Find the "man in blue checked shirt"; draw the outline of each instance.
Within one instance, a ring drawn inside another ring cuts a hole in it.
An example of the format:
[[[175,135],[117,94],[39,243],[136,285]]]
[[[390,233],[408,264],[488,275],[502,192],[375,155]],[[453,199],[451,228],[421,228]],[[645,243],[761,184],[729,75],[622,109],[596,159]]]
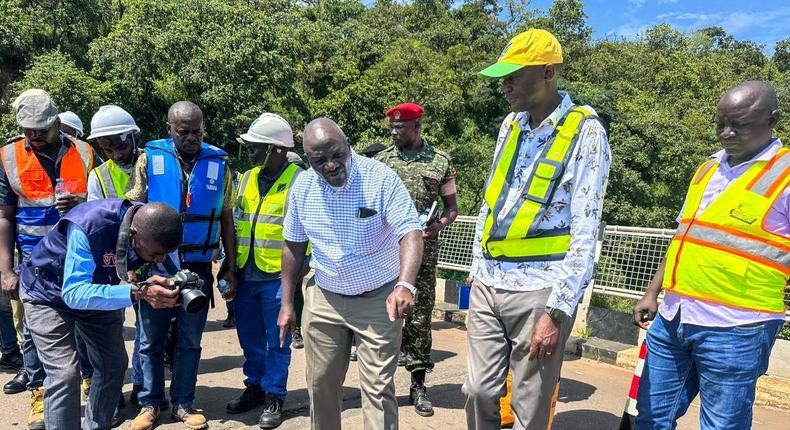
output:
[[[306,287],[302,326],[306,356],[306,374],[310,403],[312,429],[336,429],[341,427],[341,403],[343,383],[348,366],[352,335],[356,337],[362,397],[364,429],[398,429],[398,410],[393,377],[397,366],[397,355],[401,341],[403,319],[410,314],[416,300],[414,284],[422,256],[422,232],[416,211],[407,190],[395,172],[379,162],[353,153],[342,130],[331,119],[319,118],[308,124],[304,131],[304,150],[312,168],[295,179],[289,198],[283,233],[285,241],[282,262],[282,303],[278,322],[281,342],[285,342],[286,332],[295,330],[294,290],[299,280],[308,242],[312,245],[311,265],[316,274]]]
[[[51,429],[80,429],[80,375],[77,357],[76,332],[84,339],[94,372],[82,429],[110,429],[127,365],[127,359],[122,332],[122,310],[138,300],[144,300],[155,308],[173,307],[177,304],[178,289],[170,289],[171,281],[159,276],[149,277],[150,286],[122,283],[118,273],[126,275],[126,270],[135,270],[147,263],[165,263],[168,254],[180,246],[183,228],[180,217],[175,210],[163,203],[140,204],[118,199],[104,199],[78,205],[59,221],[53,230],[43,238],[19,268],[21,299],[29,319],[29,328],[47,375],[45,382],[45,426]],[[175,267],[175,263],[170,261],[164,266]]]

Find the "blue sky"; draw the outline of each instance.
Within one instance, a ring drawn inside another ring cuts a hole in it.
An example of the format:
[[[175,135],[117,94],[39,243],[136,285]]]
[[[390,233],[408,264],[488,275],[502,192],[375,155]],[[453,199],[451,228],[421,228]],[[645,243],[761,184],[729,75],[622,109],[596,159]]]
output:
[[[790,36],[790,2],[786,0],[737,1],[733,0],[582,0],[588,17],[587,22],[593,29],[594,39],[609,38],[632,38],[657,24],[665,22],[684,32],[688,32],[705,27],[720,26],[728,33],[740,40],[746,39],[765,45],[764,51],[770,55],[776,42]],[[551,0],[533,0],[531,5],[545,11],[554,2]]]

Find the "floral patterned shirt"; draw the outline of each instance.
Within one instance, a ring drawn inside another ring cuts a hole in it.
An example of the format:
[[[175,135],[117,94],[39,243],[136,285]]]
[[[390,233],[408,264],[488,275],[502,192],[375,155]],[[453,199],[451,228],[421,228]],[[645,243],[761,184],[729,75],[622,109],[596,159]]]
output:
[[[484,284],[499,289],[513,291],[531,291],[553,288],[547,306],[561,310],[570,316],[574,313],[577,304],[593,275],[596,234],[600,220],[611,160],[610,148],[605,130],[599,121],[590,119],[584,122],[576,145],[547,211],[539,222],[538,228],[548,230],[570,226],[571,242],[565,259],[557,261],[509,262],[488,259],[484,256],[481,244],[482,232],[489,208],[484,201],[477,219],[470,276]],[[512,113],[502,122],[494,154],[501,152],[511,118],[515,119],[521,126],[521,139],[526,139],[521,146],[507,198],[499,216],[503,218],[517,201],[534,169],[536,161],[562,116],[574,105],[567,93],[560,92],[563,101],[536,129],[529,128],[529,112]],[[588,105],[583,107],[592,110]]]

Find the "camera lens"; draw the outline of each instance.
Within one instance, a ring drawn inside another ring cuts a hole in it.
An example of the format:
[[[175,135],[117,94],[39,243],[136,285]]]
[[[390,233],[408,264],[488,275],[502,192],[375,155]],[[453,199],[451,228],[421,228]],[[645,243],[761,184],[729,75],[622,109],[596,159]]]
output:
[[[182,307],[189,313],[196,313],[202,310],[206,306],[208,305],[208,299],[204,293],[200,290],[196,289],[181,290]]]

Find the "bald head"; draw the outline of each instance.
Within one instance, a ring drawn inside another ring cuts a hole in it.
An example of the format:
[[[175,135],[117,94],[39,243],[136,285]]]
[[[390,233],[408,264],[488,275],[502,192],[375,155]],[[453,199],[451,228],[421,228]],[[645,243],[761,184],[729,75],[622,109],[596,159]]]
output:
[[[305,152],[310,152],[310,149],[338,141],[341,141],[347,144],[347,139],[341,128],[331,119],[322,117],[313,120],[305,127],[304,132],[303,143]]]
[[[195,103],[188,101],[179,101],[170,106],[168,113],[168,122],[171,123],[179,119],[192,119],[198,116],[202,122],[203,116],[202,110]]]
[[[338,125],[329,118],[319,118],[312,121],[305,127],[303,141],[304,150],[312,168],[330,185],[336,187],[341,187],[346,183],[351,163],[351,150],[345,135]]]
[[[719,100],[715,119],[718,136],[721,144],[728,156],[728,163],[732,166],[748,161],[765,149],[773,141],[772,132],[779,119],[778,102],[775,90],[770,84],[762,81],[747,81],[728,90]]]
[[[174,142],[177,149],[183,158],[193,159],[200,151],[203,138],[203,114],[201,109],[194,103],[187,101],[180,101],[173,104],[168,111],[168,115],[167,130]]]
[[[164,203],[156,202],[146,204],[139,208],[134,215],[131,226],[141,240],[150,245],[157,244],[162,248],[169,250],[173,250],[180,245],[182,241],[183,229],[181,218],[178,212],[174,208]]]
[[[726,92],[721,98],[719,103],[724,103],[746,107],[752,110],[759,110],[769,113],[778,109],[778,101],[775,89],[769,83],[762,81],[747,81],[737,85]]]

